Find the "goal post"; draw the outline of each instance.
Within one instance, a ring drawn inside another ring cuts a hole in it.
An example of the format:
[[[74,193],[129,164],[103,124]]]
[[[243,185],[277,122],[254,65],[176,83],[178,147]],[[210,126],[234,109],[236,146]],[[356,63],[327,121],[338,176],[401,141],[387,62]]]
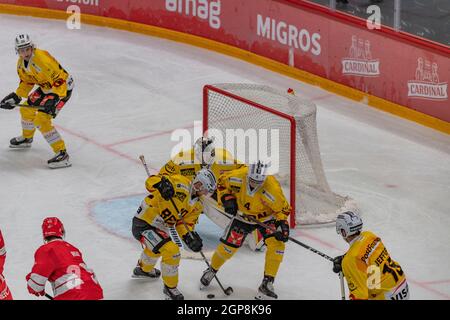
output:
[[[339,212],[345,211],[356,207],[355,203],[350,198],[338,195],[332,192],[326,179],[321,159],[316,128],[316,107],[312,102],[265,85],[229,83],[223,84],[206,85],[203,89],[203,132],[218,132],[225,136],[229,129],[242,130],[242,132],[266,130],[272,134],[266,144],[266,152],[276,156],[278,169],[275,175],[288,195],[292,210],[290,217],[290,225],[294,228],[297,224],[304,225],[315,225],[333,222]],[[236,159],[246,163],[248,159],[241,159],[231,152]],[[273,141],[273,131],[277,134],[278,140]],[[260,147],[260,144],[247,147],[249,148]]]

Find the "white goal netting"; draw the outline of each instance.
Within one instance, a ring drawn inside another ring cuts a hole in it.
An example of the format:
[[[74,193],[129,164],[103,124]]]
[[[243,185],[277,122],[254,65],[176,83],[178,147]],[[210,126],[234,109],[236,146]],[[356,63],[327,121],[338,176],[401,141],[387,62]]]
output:
[[[233,155],[239,160],[251,158],[251,151],[261,154],[260,149],[273,159],[274,154],[278,154],[278,168],[276,175],[295,210],[295,223],[301,225],[311,225],[329,223],[334,221],[338,213],[351,209],[356,209],[356,203],[348,197],[335,194],[330,188],[325,175],[322,164],[316,128],[316,107],[312,102],[267,86],[251,84],[216,84],[204,87],[204,129],[208,129],[209,134],[216,135],[221,132],[223,137],[229,138],[227,132],[241,132],[245,139],[238,142],[235,138],[230,147],[229,140],[226,145]],[[243,141],[247,142],[246,153],[236,154]],[[256,131],[258,142],[252,140]]]

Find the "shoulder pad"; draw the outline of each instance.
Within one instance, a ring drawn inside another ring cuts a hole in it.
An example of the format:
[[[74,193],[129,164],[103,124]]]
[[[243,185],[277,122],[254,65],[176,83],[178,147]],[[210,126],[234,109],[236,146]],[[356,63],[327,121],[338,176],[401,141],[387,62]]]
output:
[[[165,167],[164,167],[166,171],[170,173],[174,173],[176,170],[176,163],[175,165],[173,161],[172,161],[168,161],[170,162],[166,163]]]

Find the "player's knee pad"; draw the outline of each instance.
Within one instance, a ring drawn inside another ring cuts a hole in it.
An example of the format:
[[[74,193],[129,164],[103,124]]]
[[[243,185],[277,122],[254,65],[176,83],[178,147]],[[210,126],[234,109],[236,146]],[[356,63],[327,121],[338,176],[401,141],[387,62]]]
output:
[[[218,246],[216,251],[224,260],[228,260],[229,259],[237,252],[238,248],[232,247],[223,243]]]
[[[161,265],[161,272],[163,280],[166,285],[170,287],[176,287],[178,282],[178,272],[179,264],[181,256],[180,251],[178,247],[173,241],[167,243],[160,249],[162,258]]]
[[[141,235],[142,236],[140,240],[142,244],[145,248],[147,248],[154,253],[157,254],[161,253],[160,250],[162,247],[171,241],[169,234],[159,229],[153,228],[145,230],[144,230]]]
[[[285,248],[285,243],[276,239],[275,237],[270,237],[265,240],[267,248],[266,255],[266,259],[274,260],[277,261],[281,262],[283,259]]]
[[[22,107],[20,108],[20,112],[22,119],[24,119],[28,121],[33,121],[37,113],[37,111],[36,110],[31,108]]]
[[[43,133],[51,131],[53,128],[54,130],[52,123],[52,118],[51,116],[47,114],[42,112],[38,112],[33,121],[36,128],[37,128]]]
[[[180,259],[180,252],[179,248],[173,241],[169,241],[164,244],[159,250],[165,261],[170,261],[176,263],[178,263]]]
[[[142,253],[141,256],[140,260],[144,263],[150,265],[150,264],[154,265],[156,263],[160,256],[160,254],[156,254],[149,250],[150,249],[145,248]]]
[[[216,270],[217,270],[228,260],[235,254],[239,248],[233,247],[230,246],[224,243],[220,243],[216,249],[216,250],[211,260],[211,267]]]
[[[148,272],[152,270],[158,260],[160,255],[154,253],[146,248],[145,248],[141,254],[139,261],[139,264],[141,268],[144,272]]]
[[[265,261],[264,274],[268,276],[276,277],[277,273],[278,273],[279,267],[283,259],[285,247],[285,243],[274,238],[275,237],[271,237],[266,239],[267,250],[266,251]]]

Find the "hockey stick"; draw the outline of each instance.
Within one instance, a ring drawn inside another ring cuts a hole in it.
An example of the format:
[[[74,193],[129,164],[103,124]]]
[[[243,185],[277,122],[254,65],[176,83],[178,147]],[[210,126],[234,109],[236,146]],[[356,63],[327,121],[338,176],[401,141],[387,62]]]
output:
[[[151,175],[146,162],[145,159],[146,158],[142,155],[140,155],[139,158],[143,165],[145,169],[148,176],[150,177]]]
[[[309,246],[289,236],[288,239],[293,242],[317,254],[321,256],[330,261],[333,261],[333,258],[324,253],[320,252],[320,251]],[[264,228],[272,231],[275,232],[276,230],[275,228],[259,221],[253,217],[249,215],[247,215],[241,212],[239,212],[238,216],[242,217]],[[221,210],[216,210],[220,213],[230,219],[232,219],[232,217],[227,214],[222,212]]]
[[[341,300],[346,300],[345,295],[344,281],[343,279],[344,277],[342,271],[338,274],[340,280],[341,294]]]
[[[319,255],[332,262],[333,262],[333,258],[324,253],[305,244],[291,237],[288,237],[289,240],[315,253]],[[275,232],[277,230],[276,229],[272,227],[257,220],[251,216],[245,214],[241,212],[240,212],[239,216],[240,216],[265,228]],[[345,290],[344,286],[343,273],[339,272],[340,285],[341,289],[341,299],[345,301]],[[233,218],[220,210],[215,210],[231,220]]]
[[[47,293],[46,292],[44,296],[50,300],[54,300],[54,297],[53,297]]]
[[[188,232],[191,238],[193,239],[193,236],[176,205],[172,198],[170,198],[170,200],[184,226]],[[226,295],[230,295],[233,291],[233,290],[230,286],[226,289],[225,289],[219,280],[216,274],[214,274],[214,276],[221,288]],[[148,176],[150,176],[150,172],[148,168],[147,164],[143,155],[140,155],[139,158],[143,165],[146,171]],[[211,269],[210,265],[205,256],[202,250],[199,251],[203,259],[209,268]]]
[[[172,204],[177,212],[178,215],[184,226],[188,232],[190,237],[193,239],[195,239],[194,238],[186,223],[180,213],[174,201],[173,202],[173,198],[170,198],[170,200]],[[228,287],[227,289],[224,288],[217,276],[215,272],[214,274],[214,277],[224,293],[224,294],[229,295],[232,293],[233,293],[233,291],[232,287]],[[212,269],[204,254],[202,250],[199,251],[203,259],[207,265],[210,270],[212,270]]]
[[[12,104],[12,106],[17,107],[22,107],[36,109],[40,110],[44,110],[46,109],[40,106],[36,106],[24,104]]]
[[[303,243],[289,236],[288,239],[293,242],[319,255],[332,262],[333,262],[334,259],[326,254]],[[261,226],[274,232],[277,230],[271,226],[270,226],[259,221],[253,217],[240,212],[240,216],[241,216]],[[341,299],[345,301],[345,290],[344,286],[343,273],[339,272],[340,285],[341,289]]]
[[[181,249],[181,254],[182,258],[187,259],[199,260],[202,258],[196,253],[191,251],[185,250],[185,249],[182,242],[179,237],[178,233],[174,227],[168,227],[170,236],[174,242]],[[147,174],[147,176],[151,176],[151,174],[148,167],[144,156],[140,154],[139,158],[145,169]]]

